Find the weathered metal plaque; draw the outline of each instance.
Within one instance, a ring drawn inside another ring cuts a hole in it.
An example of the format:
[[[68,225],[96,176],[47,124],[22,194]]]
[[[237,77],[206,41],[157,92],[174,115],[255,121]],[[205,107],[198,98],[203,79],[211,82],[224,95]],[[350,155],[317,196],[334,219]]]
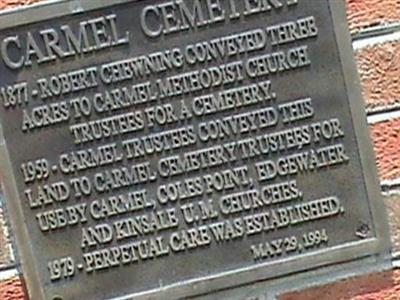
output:
[[[4,14],[0,17],[0,115],[3,141],[1,167],[7,199],[28,289],[33,300],[102,299],[171,299],[186,298],[325,266],[374,257],[383,259],[388,251],[385,216],[379,202],[376,175],[345,16],[344,0],[231,0],[115,1],[88,0],[84,1],[62,1]]]

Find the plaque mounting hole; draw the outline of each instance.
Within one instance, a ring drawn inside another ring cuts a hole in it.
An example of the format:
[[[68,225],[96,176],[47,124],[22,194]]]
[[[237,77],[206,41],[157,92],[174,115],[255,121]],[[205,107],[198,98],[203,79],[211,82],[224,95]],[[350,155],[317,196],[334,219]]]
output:
[[[363,239],[367,238],[370,232],[370,228],[368,224],[363,224],[357,228],[356,232],[356,236],[362,239]]]
[[[62,300],[64,299],[60,296],[55,296],[51,299],[54,300]]]

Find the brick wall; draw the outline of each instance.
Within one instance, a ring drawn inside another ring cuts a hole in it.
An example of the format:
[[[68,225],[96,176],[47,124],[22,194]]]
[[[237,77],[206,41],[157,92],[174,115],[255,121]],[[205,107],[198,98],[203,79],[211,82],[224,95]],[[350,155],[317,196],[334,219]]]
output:
[[[400,300],[400,275],[398,259],[398,253],[400,253],[400,0],[347,0],[349,25],[354,39],[353,43],[363,90],[363,95],[367,111],[371,137],[373,141],[381,184],[384,204],[387,209],[391,226],[393,245],[393,270],[349,279],[324,286],[311,288],[307,290],[280,295],[279,300],[396,300]]]
[[[363,89],[363,94],[367,110],[371,136],[375,148],[384,204],[387,208],[392,230],[394,268],[390,271],[352,278],[324,286],[311,288],[307,290],[281,295],[278,300],[400,300],[400,270],[396,270],[396,265],[400,265],[400,257],[396,254],[400,252],[400,0],[347,0],[348,8],[348,19],[354,39],[354,47]],[[15,268],[15,263],[10,250],[9,233],[4,221],[4,214],[0,204],[0,300],[20,300],[25,299],[21,278]],[[9,8],[33,3],[41,0],[0,0],[0,9]],[[317,0],[303,0],[307,1],[319,1]]]

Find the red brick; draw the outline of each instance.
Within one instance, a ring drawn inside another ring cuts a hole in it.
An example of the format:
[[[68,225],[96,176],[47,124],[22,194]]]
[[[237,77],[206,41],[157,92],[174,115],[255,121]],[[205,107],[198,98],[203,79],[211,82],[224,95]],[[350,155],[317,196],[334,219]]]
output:
[[[349,299],[350,300],[400,300],[400,286],[395,286],[389,289],[383,290],[382,290],[378,292],[362,295]]]
[[[379,175],[381,179],[392,179],[400,177],[400,119],[395,119],[393,120],[375,124],[370,126],[370,130],[372,139],[374,144],[374,148],[376,156]]]
[[[392,285],[389,287],[384,288],[377,291],[358,295],[351,298],[348,300],[400,300],[400,271],[396,271],[392,273]],[[373,285],[374,283],[372,280],[371,284]]]
[[[43,0],[0,0],[0,9],[13,8],[19,6],[31,4],[41,1]]]
[[[398,103],[400,99],[400,86],[399,82],[400,78],[400,43],[392,42],[385,43],[363,48],[356,52],[356,58],[362,85],[363,94],[367,107],[372,108],[387,105],[392,105]]]
[[[0,299],[3,300],[27,300],[29,299],[25,296],[23,286],[21,281],[20,278],[16,277],[2,282],[0,282]]]
[[[369,107],[391,104],[400,98],[400,63],[394,63],[393,59],[400,50],[400,45],[395,43],[388,43],[361,50],[356,54],[363,86],[363,94]],[[278,300],[388,300],[400,300],[400,271],[394,271],[355,278],[320,287],[281,296]],[[384,179],[400,177],[400,120],[371,125],[371,132],[374,142],[380,176]],[[400,0],[348,0],[348,15],[350,26],[352,31],[372,25],[400,21]],[[0,283],[0,300],[26,300],[20,278],[14,278]],[[395,244],[399,248],[400,241],[399,237],[400,231],[400,200],[396,197],[386,198],[394,236]],[[9,8],[36,2],[39,0],[0,0],[0,9]],[[0,230],[0,244],[4,245],[5,239]],[[5,254],[4,247],[0,249],[0,261]]]
[[[284,294],[277,299],[282,300],[400,300],[400,271],[387,271],[389,272],[377,273],[353,278],[318,287],[316,287],[296,292]]]
[[[369,27],[374,25],[387,23],[394,22],[398,22],[400,18],[400,0],[347,0],[347,7],[349,24],[352,31],[358,30],[362,28]]]

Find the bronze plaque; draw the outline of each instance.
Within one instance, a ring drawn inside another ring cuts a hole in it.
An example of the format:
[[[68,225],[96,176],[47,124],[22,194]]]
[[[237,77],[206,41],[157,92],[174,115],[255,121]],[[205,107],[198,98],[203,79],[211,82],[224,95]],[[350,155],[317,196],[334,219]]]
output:
[[[0,113],[3,142],[1,167],[7,199],[28,289],[33,300],[102,299],[184,299],[238,286],[326,266],[369,258],[384,259],[389,251],[385,217],[381,207],[375,169],[346,21],[344,0],[235,0],[113,1],[87,0],[83,1],[61,1],[3,14],[0,19]]]

